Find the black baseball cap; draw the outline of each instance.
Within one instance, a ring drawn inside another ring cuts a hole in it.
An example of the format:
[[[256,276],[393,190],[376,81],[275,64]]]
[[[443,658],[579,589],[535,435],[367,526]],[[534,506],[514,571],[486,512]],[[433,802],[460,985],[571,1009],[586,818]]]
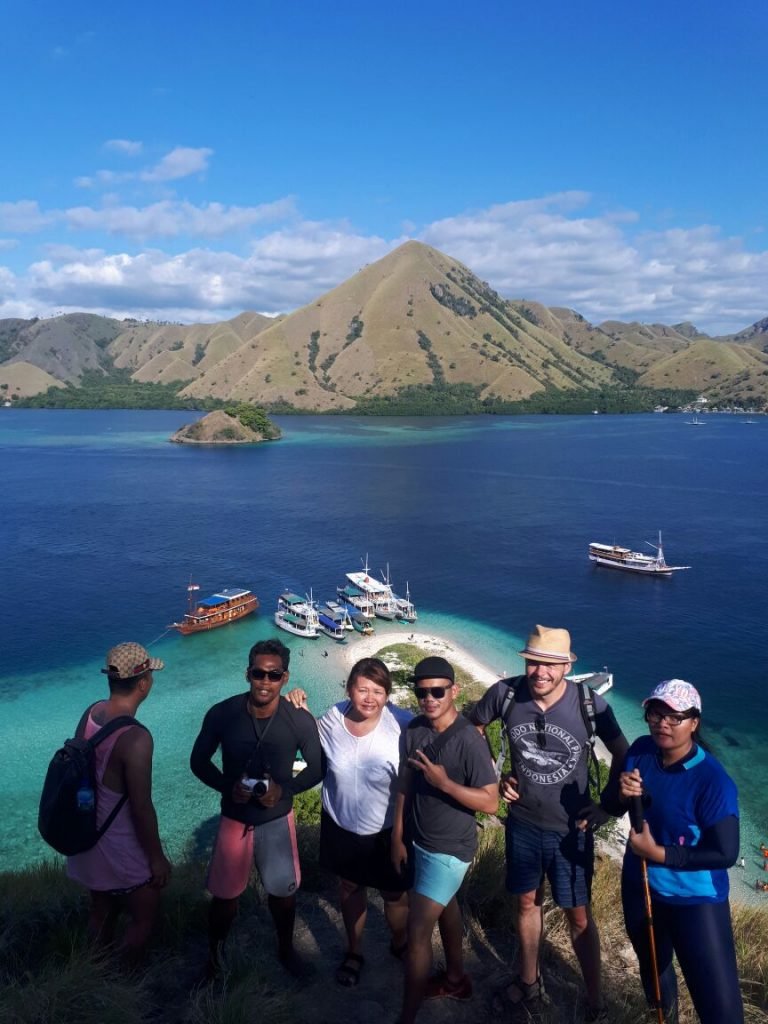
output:
[[[416,682],[422,679],[432,678],[449,680],[453,685],[455,682],[454,670],[451,664],[444,658],[437,656],[430,656],[420,661],[415,667],[413,672],[412,681]]]

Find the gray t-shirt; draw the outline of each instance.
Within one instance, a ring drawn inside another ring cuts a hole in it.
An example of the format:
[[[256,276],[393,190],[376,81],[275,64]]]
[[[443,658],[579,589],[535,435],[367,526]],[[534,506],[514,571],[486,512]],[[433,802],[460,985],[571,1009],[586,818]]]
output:
[[[504,697],[509,684],[514,685],[516,697],[507,713],[506,720],[513,774],[518,782],[519,799],[509,805],[508,813],[512,820],[563,833],[573,829],[577,815],[589,801],[588,782],[589,743],[587,729],[581,712],[578,686],[569,682],[563,696],[545,712],[531,698],[525,675],[509,680],[502,680],[491,686],[469,716],[472,723],[486,725],[500,717]],[[612,710],[601,696],[593,693],[596,735],[606,742],[612,741],[622,733]]]
[[[420,771],[408,767],[405,761],[400,770],[409,773],[412,781],[412,795],[411,810],[412,837],[418,845],[433,853],[448,854],[466,862],[472,861],[477,845],[477,829],[474,812],[430,785]],[[443,766],[452,782],[474,788],[481,788],[496,781],[495,774],[487,743],[465,719],[439,750],[434,755],[429,745],[435,744],[438,735],[424,716],[419,716],[410,723],[405,735],[407,757],[420,748],[430,760]]]

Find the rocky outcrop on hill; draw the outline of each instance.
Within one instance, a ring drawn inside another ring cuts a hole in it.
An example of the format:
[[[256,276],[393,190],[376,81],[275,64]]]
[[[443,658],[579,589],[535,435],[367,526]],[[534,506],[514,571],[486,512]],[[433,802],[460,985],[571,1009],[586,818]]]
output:
[[[276,439],[281,435],[278,429],[276,436],[269,437],[242,424],[239,419],[221,410],[215,410],[194,423],[186,425],[172,435],[170,441],[177,443],[211,445],[253,443]]]

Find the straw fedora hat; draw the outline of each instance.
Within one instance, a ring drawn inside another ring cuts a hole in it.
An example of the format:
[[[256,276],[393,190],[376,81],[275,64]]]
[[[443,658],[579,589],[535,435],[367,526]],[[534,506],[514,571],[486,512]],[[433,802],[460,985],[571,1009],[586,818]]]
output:
[[[554,664],[575,662],[577,658],[570,650],[571,640],[569,632],[564,629],[547,627],[542,625],[536,625],[534,631],[529,635],[524,649],[520,651],[524,658],[535,661]]]

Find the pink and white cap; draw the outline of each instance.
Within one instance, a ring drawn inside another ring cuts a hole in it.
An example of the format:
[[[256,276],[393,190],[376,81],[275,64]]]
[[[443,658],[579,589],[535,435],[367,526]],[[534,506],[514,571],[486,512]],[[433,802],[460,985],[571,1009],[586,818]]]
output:
[[[701,697],[695,687],[689,682],[679,679],[671,679],[660,682],[642,703],[644,707],[654,700],[662,702],[674,710],[681,713],[694,708],[700,713],[702,709]]]

